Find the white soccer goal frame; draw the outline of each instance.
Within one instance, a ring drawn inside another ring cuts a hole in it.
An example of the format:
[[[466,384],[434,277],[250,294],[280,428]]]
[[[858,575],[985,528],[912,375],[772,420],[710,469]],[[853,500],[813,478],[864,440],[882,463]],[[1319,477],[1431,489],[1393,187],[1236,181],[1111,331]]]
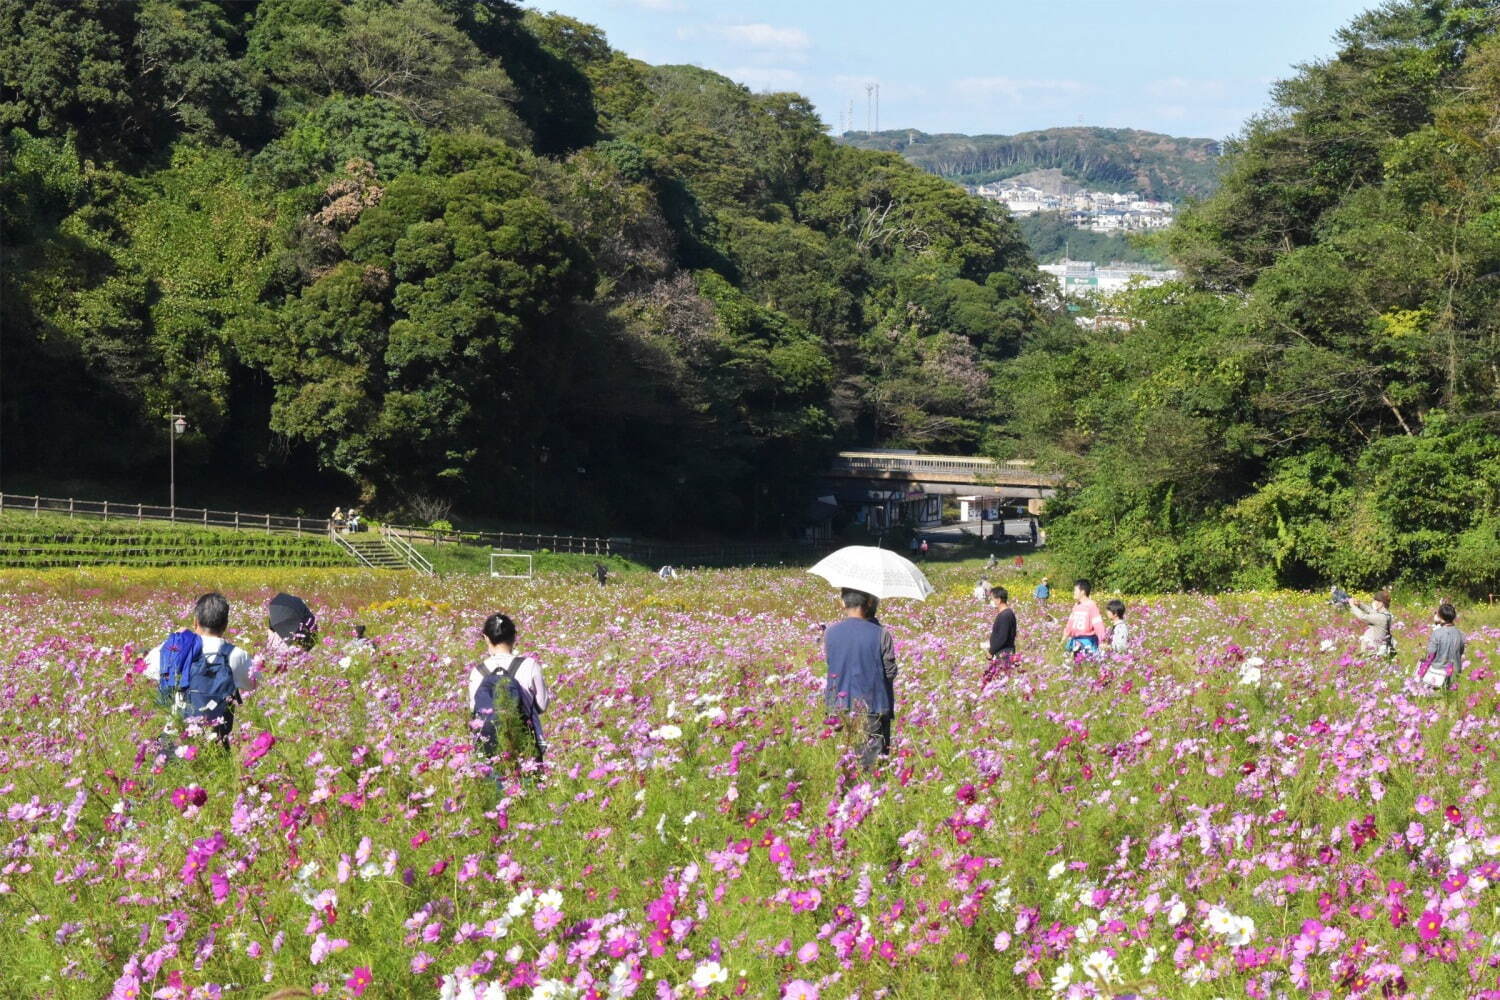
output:
[[[489,558],[490,578],[531,580],[533,576],[533,555],[529,553],[519,553],[492,551]],[[497,570],[496,565],[497,560],[524,560],[525,566],[525,573],[502,573]]]

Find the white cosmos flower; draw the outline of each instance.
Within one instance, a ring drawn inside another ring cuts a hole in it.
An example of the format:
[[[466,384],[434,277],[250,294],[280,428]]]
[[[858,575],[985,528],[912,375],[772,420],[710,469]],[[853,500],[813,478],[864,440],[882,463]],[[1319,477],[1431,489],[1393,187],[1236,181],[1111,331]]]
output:
[[[706,990],[714,985],[726,982],[728,978],[728,970],[722,967],[719,963],[712,961],[707,961],[697,967],[691,979],[692,985],[701,990]]]
[[[1100,949],[1089,954],[1082,964],[1082,970],[1089,979],[1109,983],[1117,982],[1120,978],[1119,973],[1113,957],[1106,950]]]
[[[1051,980],[1051,988],[1053,992],[1060,993],[1066,990],[1071,983],[1074,969],[1072,963],[1064,963],[1057,968]]]

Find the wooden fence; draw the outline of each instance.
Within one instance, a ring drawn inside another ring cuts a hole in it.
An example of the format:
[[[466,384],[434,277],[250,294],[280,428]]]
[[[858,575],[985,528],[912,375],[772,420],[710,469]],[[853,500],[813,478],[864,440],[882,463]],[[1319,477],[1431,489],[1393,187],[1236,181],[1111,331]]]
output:
[[[0,493],[0,512],[22,512],[114,520],[169,522],[197,526],[259,531],[267,533],[328,534],[330,521],[325,518],[316,518],[157,505],[19,495]]]
[[[489,532],[446,530],[400,525],[385,525],[386,532],[408,542],[435,544],[456,544],[526,552],[542,551],[599,556],[617,555],[653,565],[665,563],[682,566],[730,565],[752,563],[770,564],[803,560],[835,547],[834,543],[799,541],[691,544],[557,533]],[[331,529],[330,519],[181,507],[0,493],[0,512],[23,512],[109,520],[151,521],[272,533],[327,535]]]

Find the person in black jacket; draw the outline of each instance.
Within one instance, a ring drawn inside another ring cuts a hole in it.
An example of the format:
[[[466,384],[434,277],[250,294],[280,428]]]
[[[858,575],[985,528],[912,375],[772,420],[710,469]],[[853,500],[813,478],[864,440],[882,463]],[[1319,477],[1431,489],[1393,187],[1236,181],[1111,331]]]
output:
[[[991,659],[983,681],[987,684],[999,672],[1008,671],[1016,654],[1017,619],[1014,611],[1008,604],[1008,592],[1004,586],[995,586],[990,591],[990,604],[998,611],[993,622],[989,640],[985,648]]]

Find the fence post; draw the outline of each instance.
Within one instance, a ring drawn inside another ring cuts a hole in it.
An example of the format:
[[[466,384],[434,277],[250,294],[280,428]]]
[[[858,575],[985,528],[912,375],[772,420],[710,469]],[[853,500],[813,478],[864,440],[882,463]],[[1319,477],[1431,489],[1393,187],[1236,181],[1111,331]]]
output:
[[[265,527],[266,533],[270,534],[271,528],[271,516],[268,512],[265,516]]]
[[[207,526],[208,522],[208,512],[207,508],[204,508],[202,514],[202,520],[205,527]]]
[[[143,504],[138,503],[137,508],[137,521],[143,520]]]
[[[235,529],[240,529],[240,514],[237,510],[234,513],[234,525]]]
[[[302,532],[302,519],[300,515],[296,519],[296,532],[301,535]]]
[[[103,502],[103,520],[107,521],[109,516],[109,504],[107,500]]]
[[[40,499],[39,495],[34,497],[34,515],[39,514],[40,508]]]
[[[69,497],[69,514],[71,520],[74,515],[74,498]]]

